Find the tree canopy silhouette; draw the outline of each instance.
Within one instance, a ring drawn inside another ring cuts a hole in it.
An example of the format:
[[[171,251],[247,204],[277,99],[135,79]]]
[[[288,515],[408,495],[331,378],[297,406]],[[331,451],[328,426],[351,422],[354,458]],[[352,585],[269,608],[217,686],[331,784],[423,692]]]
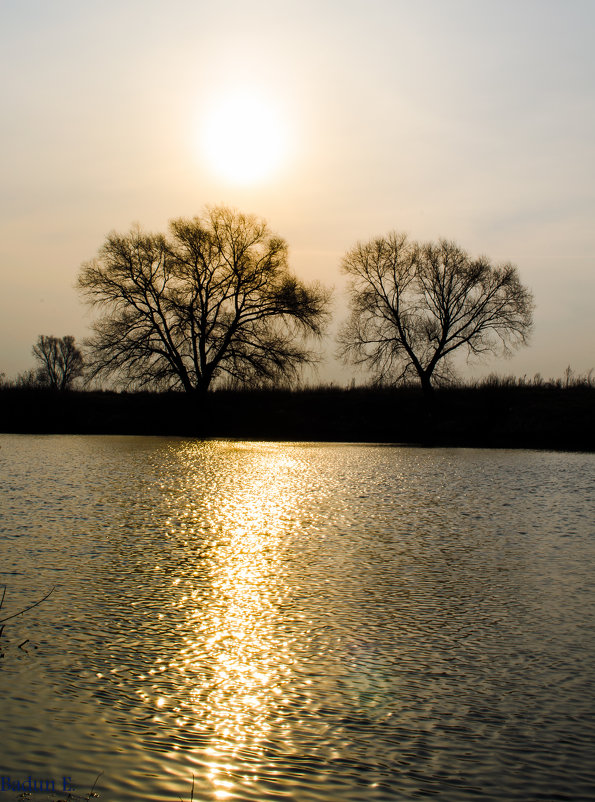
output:
[[[349,277],[350,316],[339,333],[339,351],[345,361],[369,366],[378,380],[401,380],[412,374],[418,378],[426,394],[432,393],[432,379],[444,373],[450,356],[459,349],[466,351],[468,357],[490,353],[509,353],[513,348],[526,343],[532,324],[533,299],[531,293],[521,284],[516,267],[510,264],[494,266],[484,257],[473,259],[454,243],[445,240],[423,244],[410,241],[405,234],[393,233],[356,246],[343,258],[342,269]]]
[[[75,344],[75,338],[70,335],[59,338],[49,335],[40,335],[32,350],[33,354],[40,364],[36,377],[41,383],[58,390],[65,390],[71,387],[75,379],[83,374],[83,359],[81,351]]]
[[[125,234],[110,233],[95,260],[82,265],[77,285],[90,303],[104,310],[89,341],[89,372],[92,377],[107,375],[126,385],[182,388],[187,391],[206,391],[218,377],[228,377],[244,385],[255,380],[268,382],[295,375],[300,367],[315,360],[317,355],[306,347],[307,336],[321,336],[327,322],[330,293],[316,283],[305,285],[289,271],[286,242],[270,231],[266,221],[222,207],[208,207],[202,217],[172,220],[168,235],[143,233],[138,227]]]

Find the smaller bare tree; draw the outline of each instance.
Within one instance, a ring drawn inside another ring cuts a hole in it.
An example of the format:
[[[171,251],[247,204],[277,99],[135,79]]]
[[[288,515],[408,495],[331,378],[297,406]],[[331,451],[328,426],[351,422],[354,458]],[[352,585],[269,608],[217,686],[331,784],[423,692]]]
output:
[[[75,379],[83,374],[83,360],[82,353],[75,344],[74,336],[69,335],[59,338],[49,335],[40,335],[32,350],[33,354],[40,364],[37,374],[37,378],[41,383],[49,385],[52,389],[63,390],[70,389]]]
[[[350,316],[339,334],[340,353],[346,361],[369,366],[378,379],[400,380],[415,374],[427,396],[432,392],[432,381],[448,364],[449,357],[459,349],[471,357],[485,354],[508,353],[514,348],[526,343],[532,324],[533,299],[531,292],[521,284],[516,267],[510,264],[494,266],[484,257],[474,259],[452,242],[441,240],[437,243],[420,244],[409,241],[406,235],[394,233],[356,246],[343,258],[342,269],[349,276]]]

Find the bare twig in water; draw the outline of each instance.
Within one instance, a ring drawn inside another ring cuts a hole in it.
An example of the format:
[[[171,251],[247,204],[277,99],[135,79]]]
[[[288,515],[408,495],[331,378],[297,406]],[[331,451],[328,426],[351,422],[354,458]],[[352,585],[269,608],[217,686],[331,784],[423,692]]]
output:
[[[48,598],[52,594],[55,589],[55,585],[44,597],[31,605],[13,614],[2,619],[0,619],[0,623],[5,622],[32,609],[40,604]],[[3,591],[2,601],[0,601],[0,609],[4,599],[4,595],[6,590],[6,586],[4,586],[4,593]]]
[[[98,793],[97,795],[94,790],[99,779],[103,774],[103,771],[98,774],[88,795],[87,796],[87,800],[88,800],[92,797],[98,797]]]
[[[195,779],[195,775],[193,774],[192,784],[191,797],[190,802],[194,802],[194,789]],[[180,802],[184,802],[183,801],[180,797]]]

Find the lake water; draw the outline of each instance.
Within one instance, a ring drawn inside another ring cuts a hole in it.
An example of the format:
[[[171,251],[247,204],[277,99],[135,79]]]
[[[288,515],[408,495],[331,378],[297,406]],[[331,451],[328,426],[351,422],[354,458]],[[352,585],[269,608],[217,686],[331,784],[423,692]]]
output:
[[[96,778],[100,802],[183,800],[200,800],[475,800],[595,800],[595,593],[593,580],[595,456],[590,454],[325,444],[196,441],[180,438],[0,435],[1,582],[8,587],[0,619],[56,589],[43,604],[5,624],[0,665],[0,775],[6,779],[0,802],[19,798],[14,782],[54,782],[55,792],[30,798],[66,799],[62,778],[71,777],[73,799],[85,799]]]

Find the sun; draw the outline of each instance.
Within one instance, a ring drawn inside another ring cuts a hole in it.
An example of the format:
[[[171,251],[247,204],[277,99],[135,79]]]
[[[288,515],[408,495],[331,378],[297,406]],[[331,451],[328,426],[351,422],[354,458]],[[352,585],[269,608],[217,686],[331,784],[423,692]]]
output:
[[[207,115],[203,125],[202,150],[211,169],[230,182],[244,184],[265,180],[282,164],[287,148],[287,135],[280,116],[271,102],[255,93],[247,91],[237,91],[218,100]]]

